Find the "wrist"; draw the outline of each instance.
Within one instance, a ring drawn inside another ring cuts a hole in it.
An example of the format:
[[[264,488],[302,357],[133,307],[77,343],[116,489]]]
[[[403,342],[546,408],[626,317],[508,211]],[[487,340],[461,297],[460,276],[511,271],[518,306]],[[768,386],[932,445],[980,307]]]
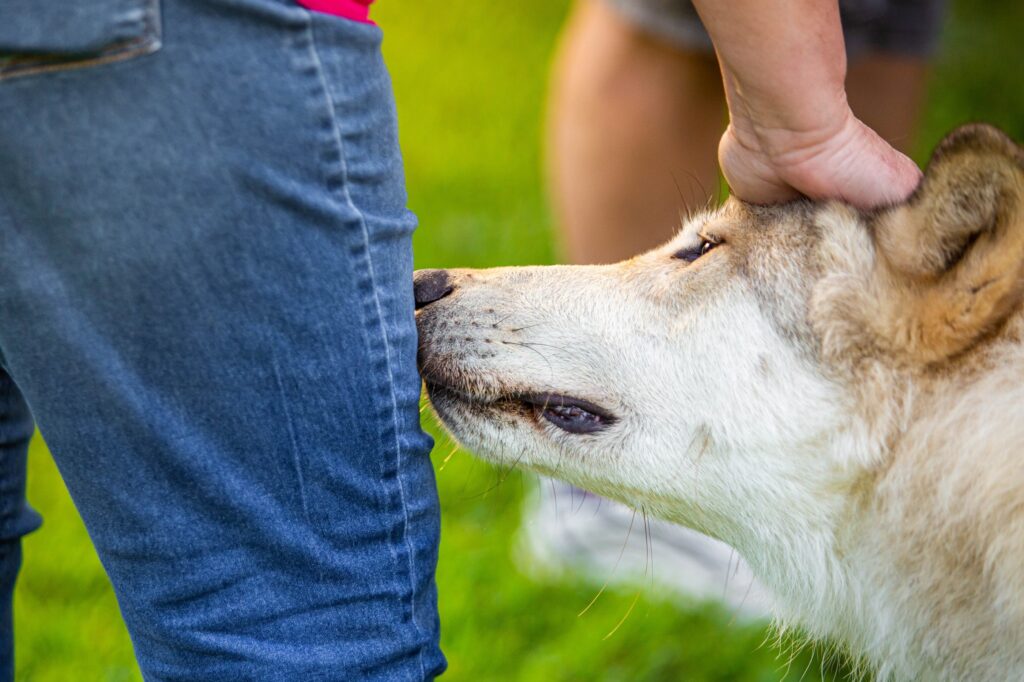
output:
[[[729,89],[727,93],[732,134],[738,143],[749,151],[761,154],[774,166],[783,167],[798,163],[806,157],[814,155],[820,148],[854,132],[857,120],[849,106],[842,83],[817,88],[814,98],[802,95],[785,100],[763,98],[745,91],[738,86]]]

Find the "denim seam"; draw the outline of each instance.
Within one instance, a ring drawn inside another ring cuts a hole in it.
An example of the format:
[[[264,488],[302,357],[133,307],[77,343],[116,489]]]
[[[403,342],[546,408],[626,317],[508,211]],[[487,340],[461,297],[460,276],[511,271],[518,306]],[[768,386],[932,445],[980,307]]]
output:
[[[0,58],[0,81],[27,76],[78,70],[128,60],[158,51],[162,46],[162,30],[160,16],[160,0],[149,0],[149,5],[145,14],[143,33],[137,38],[117,43],[102,50],[94,56],[85,58],[79,57],[62,57],[58,55],[47,55],[23,57],[15,57],[6,62]]]
[[[402,448],[400,440],[400,429],[398,403],[394,390],[394,378],[391,356],[391,348],[384,322],[383,312],[376,283],[370,244],[369,232],[365,215],[352,199],[348,189],[348,173],[345,146],[337,120],[336,112],[317,45],[311,12],[304,10],[311,54],[316,68],[316,73],[330,118],[332,140],[336,147],[342,182],[337,190],[346,207],[357,216],[365,259],[366,273],[369,277],[372,302],[376,317],[377,332],[385,345],[384,361],[388,374],[387,394],[390,401],[398,493],[403,516],[403,540],[407,558],[408,584],[410,597],[408,606],[413,627],[422,641],[424,635],[416,617],[416,586],[414,566],[414,552],[410,539],[410,523],[401,471]],[[419,646],[417,657],[420,670],[420,679],[427,680],[423,659],[423,647]]]
[[[312,519],[308,502],[307,490],[304,471],[293,418],[288,405],[287,395],[284,388],[278,359],[276,353],[272,357],[272,366],[277,392],[281,398],[293,461],[295,466],[301,504],[304,517],[310,525],[314,525]]]
[[[9,450],[6,454],[18,457],[27,457],[28,446],[34,436],[35,427],[31,410],[17,383],[9,373],[0,368],[0,455]],[[19,494],[6,496],[0,502],[0,546],[18,542],[20,538],[38,529],[41,524],[41,517],[28,505],[24,477],[26,470],[24,460],[17,466],[21,467],[21,482],[15,488]],[[23,455],[14,454],[23,447]]]

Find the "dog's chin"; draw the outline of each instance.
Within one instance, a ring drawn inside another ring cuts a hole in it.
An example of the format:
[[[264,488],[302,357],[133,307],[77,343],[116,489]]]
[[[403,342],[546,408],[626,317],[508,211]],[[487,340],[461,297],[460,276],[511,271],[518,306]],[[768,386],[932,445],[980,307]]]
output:
[[[536,419],[535,411],[523,402],[507,396],[488,399],[473,395],[443,384],[426,380],[425,384],[431,405],[443,424],[457,436],[462,435],[471,424],[485,422],[492,426],[506,428],[534,423]]]
[[[605,409],[588,401],[558,393],[524,390],[486,397],[458,389],[446,384],[426,378],[425,382],[430,400],[440,419],[457,437],[475,422],[485,422],[490,427],[504,430],[527,426],[548,431],[552,428],[573,435],[591,435],[603,431],[617,422],[617,418]]]

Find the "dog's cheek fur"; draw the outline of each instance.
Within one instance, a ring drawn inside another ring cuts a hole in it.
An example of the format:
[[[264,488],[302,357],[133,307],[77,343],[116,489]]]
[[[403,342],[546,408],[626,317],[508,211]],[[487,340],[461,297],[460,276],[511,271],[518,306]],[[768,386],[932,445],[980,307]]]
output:
[[[846,388],[851,399],[850,414],[857,416],[851,422],[853,441],[846,454],[851,460],[850,464],[871,470],[882,465],[891,447],[894,434],[900,433],[907,423],[912,392],[910,375],[892,362],[882,350],[882,343],[869,320],[877,314],[878,302],[884,294],[873,275],[876,265],[875,246],[863,226],[863,218],[852,208],[838,204],[828,204],[813,217],[820,237],[817,253],[818,267],[822,274],[813,287],[808,306],[808,319],[818,341],[821,365]]]

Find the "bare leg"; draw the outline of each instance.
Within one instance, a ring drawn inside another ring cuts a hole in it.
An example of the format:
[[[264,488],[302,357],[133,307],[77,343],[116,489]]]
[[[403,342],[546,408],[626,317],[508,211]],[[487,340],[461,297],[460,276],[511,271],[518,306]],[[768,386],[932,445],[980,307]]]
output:
[[[725,123],[724,99],[715,55],[684,51],[644,34],[598,0],[580,0],[564,31],[553,71],[547,142],[550,194],[557,221],[562,228],[565,254],[576,263],[615,262],[663,243],[678,230],[680,212],[704,206],[718,191],[717,145]]]
[[[847,95],[853,111],[864,122],[898,150],[907,153],[911,150],[916,136],[919,116],[926,92],[928,69],[928,64],[925,59],[885,54],[872,54],[858,59],[850,65],[847,77]]]

